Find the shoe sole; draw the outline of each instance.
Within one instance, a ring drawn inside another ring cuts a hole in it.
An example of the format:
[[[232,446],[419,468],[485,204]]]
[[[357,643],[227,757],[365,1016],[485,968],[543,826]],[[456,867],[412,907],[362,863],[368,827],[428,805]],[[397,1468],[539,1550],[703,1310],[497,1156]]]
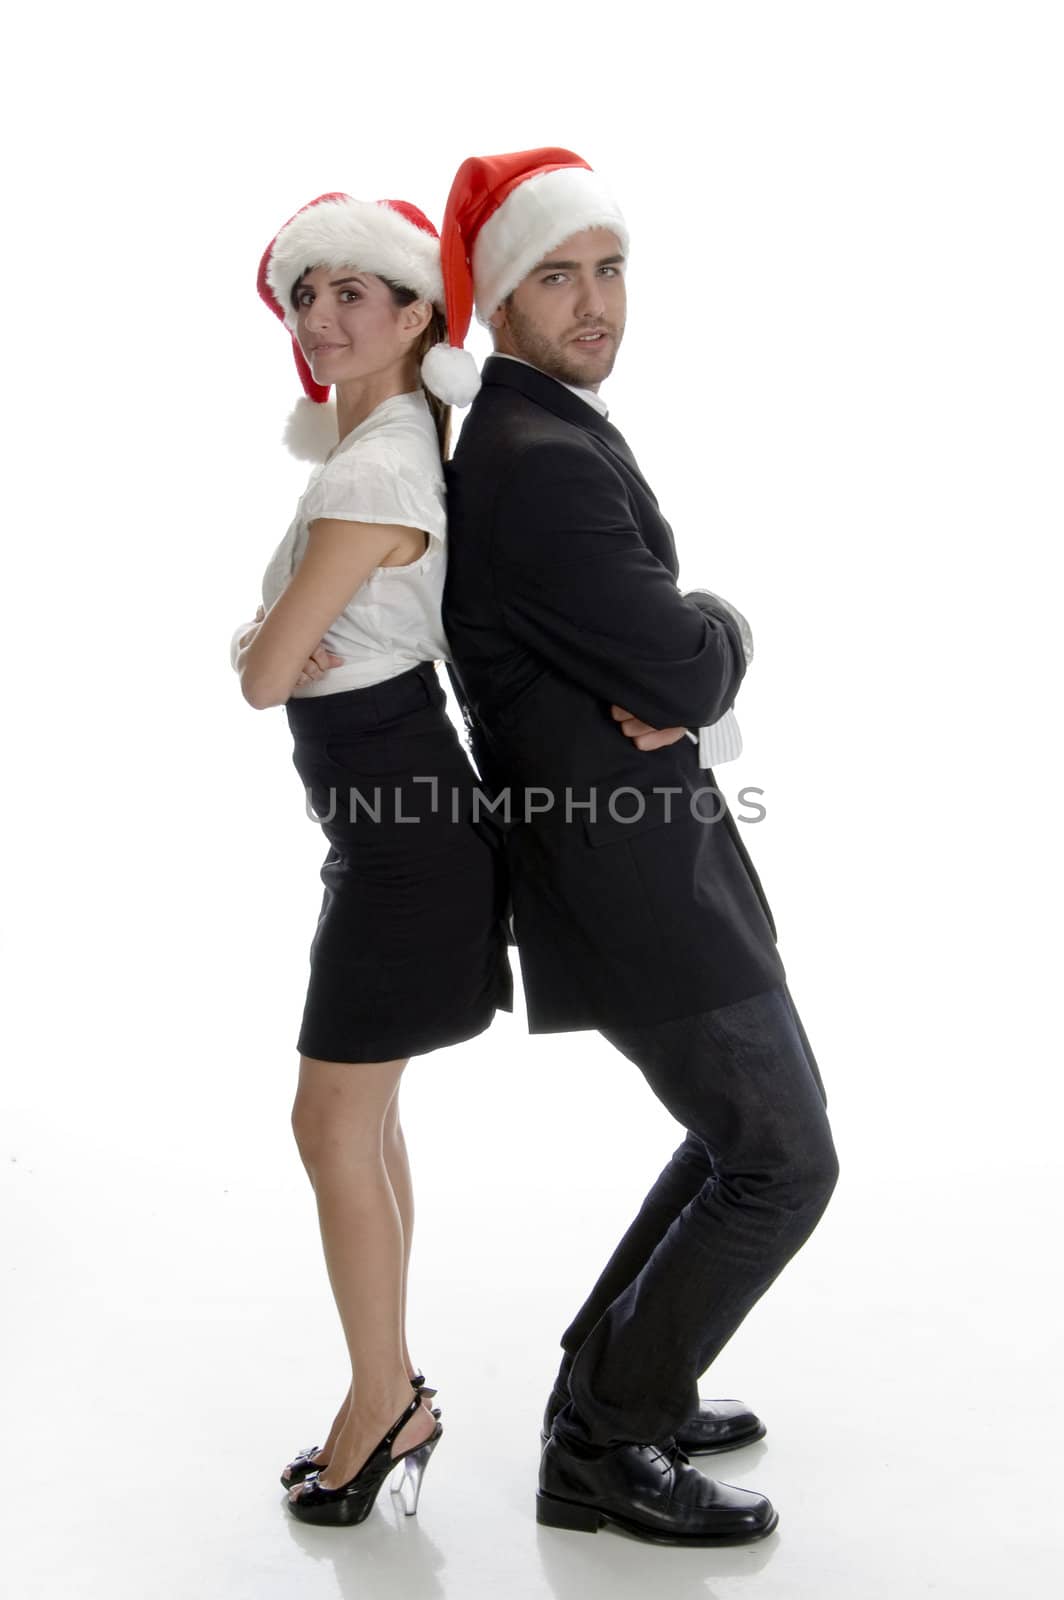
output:
[[[691,1446],[681,1445],[680,1447],[687,1456],[716,1454],[739,1449],[758,1441],[766,1436],[767,1430],[765,1424],[761,1423],[758,1430],[736,1439],[717,1444],[707,1444]],[[549,1436],[541,1431],[540,1435],[541,1445],[545,1445],[548,1441]]]
[[[288,1510],[296,1519],[309,1525],[326,1526],[356,1526],[365,1521],[372,1511],[376,1498],[375,1494],[369,1501],[368,1508],[361,1500],[353,1504],[349,1502],[336,1502],[317,1507],[310,1507],[299,1511],[293,1503],[288,1503]]]
[[[536,1519],[539,1524],[567,1530],[597,1533],[602,1526],[609,1524],[645,1541],[661,1544],[703,1547],[757,1542],[772,1533],[778,1525],[778,1513],[774,1508],[771,1521],[764,1527],[755,1531],[713,1535],[684,1535],[667,1532],[588,1504],[565,1500],[541,1490],[537,1492]]]

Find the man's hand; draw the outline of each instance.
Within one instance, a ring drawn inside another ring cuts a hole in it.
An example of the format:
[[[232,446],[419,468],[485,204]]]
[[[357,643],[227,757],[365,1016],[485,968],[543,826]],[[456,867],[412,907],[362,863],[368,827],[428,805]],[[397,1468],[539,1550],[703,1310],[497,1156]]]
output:
[[[620,723],[622,732],[634,741],[636,747],[642,750],[655,750],[673,744],[686,735],[686,728],[678,727],[663,729],[655,729],[618,705],[612,704],[611,711],[613,718]]]

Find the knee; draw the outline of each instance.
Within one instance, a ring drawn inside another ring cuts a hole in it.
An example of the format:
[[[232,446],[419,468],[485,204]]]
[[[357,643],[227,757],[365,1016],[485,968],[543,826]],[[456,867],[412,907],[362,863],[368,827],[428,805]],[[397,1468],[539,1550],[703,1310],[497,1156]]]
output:
[[[295,1141],[301,1157],[308,1169],[320,1158],[324,1145],[324,1120],[319,1110],[304,1097],[297,1095],[291,1111],[291,1125]]]
[[[292,1106],[291,1126],[300,1156],[308,1171],[340,1160],[347,1166],[371,1163],[381,1157],[381,1129],[364,1123],[353,1125],[337,1116],[337,1108],[315,1096],[299,1094]]]
[[[839,1175],[839,1162],[830,1130],[825,1120],[815,1133],[810,1132],[799,1148],[792,1152],[788,1166],[786,1182],[794,1208],[819,1216],[825,1209],[835,1189]]]

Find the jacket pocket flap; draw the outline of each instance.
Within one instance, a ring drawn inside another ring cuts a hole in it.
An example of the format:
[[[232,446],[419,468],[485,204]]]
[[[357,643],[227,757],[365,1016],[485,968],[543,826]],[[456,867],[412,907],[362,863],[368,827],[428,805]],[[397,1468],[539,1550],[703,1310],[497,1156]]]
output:
[[[681,821],[689,815],[687,793],[674,786],[661,785],[665,791],[627,785],[622,785],[612,789],[599,789],[594,819],[586,810],[583,818],[584,832],[589,844],[595,847],[629,839],[672,822]]]

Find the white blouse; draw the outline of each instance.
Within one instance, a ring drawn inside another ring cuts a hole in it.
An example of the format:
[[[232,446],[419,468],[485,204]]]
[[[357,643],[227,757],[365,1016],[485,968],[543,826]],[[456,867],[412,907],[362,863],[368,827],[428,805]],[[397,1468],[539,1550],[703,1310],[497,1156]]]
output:
[[[418,559],[406,565],[376,567],[322,638],[327,649],[345,659],[320,679],[292,690],[292,697],[318,696],[382,682],[424,661],[449,661],[450,655],[441,620],[441,602],[446,569],[445,484],[435,424],[423,389],[387,398],[337,444],[323,464],[313,469],[291,524],[267,566],[262,583],[262,600],[267,612],[285,588],[307,548],[309,523],[320,518],[403,525],[427,532],[430,545]]]

